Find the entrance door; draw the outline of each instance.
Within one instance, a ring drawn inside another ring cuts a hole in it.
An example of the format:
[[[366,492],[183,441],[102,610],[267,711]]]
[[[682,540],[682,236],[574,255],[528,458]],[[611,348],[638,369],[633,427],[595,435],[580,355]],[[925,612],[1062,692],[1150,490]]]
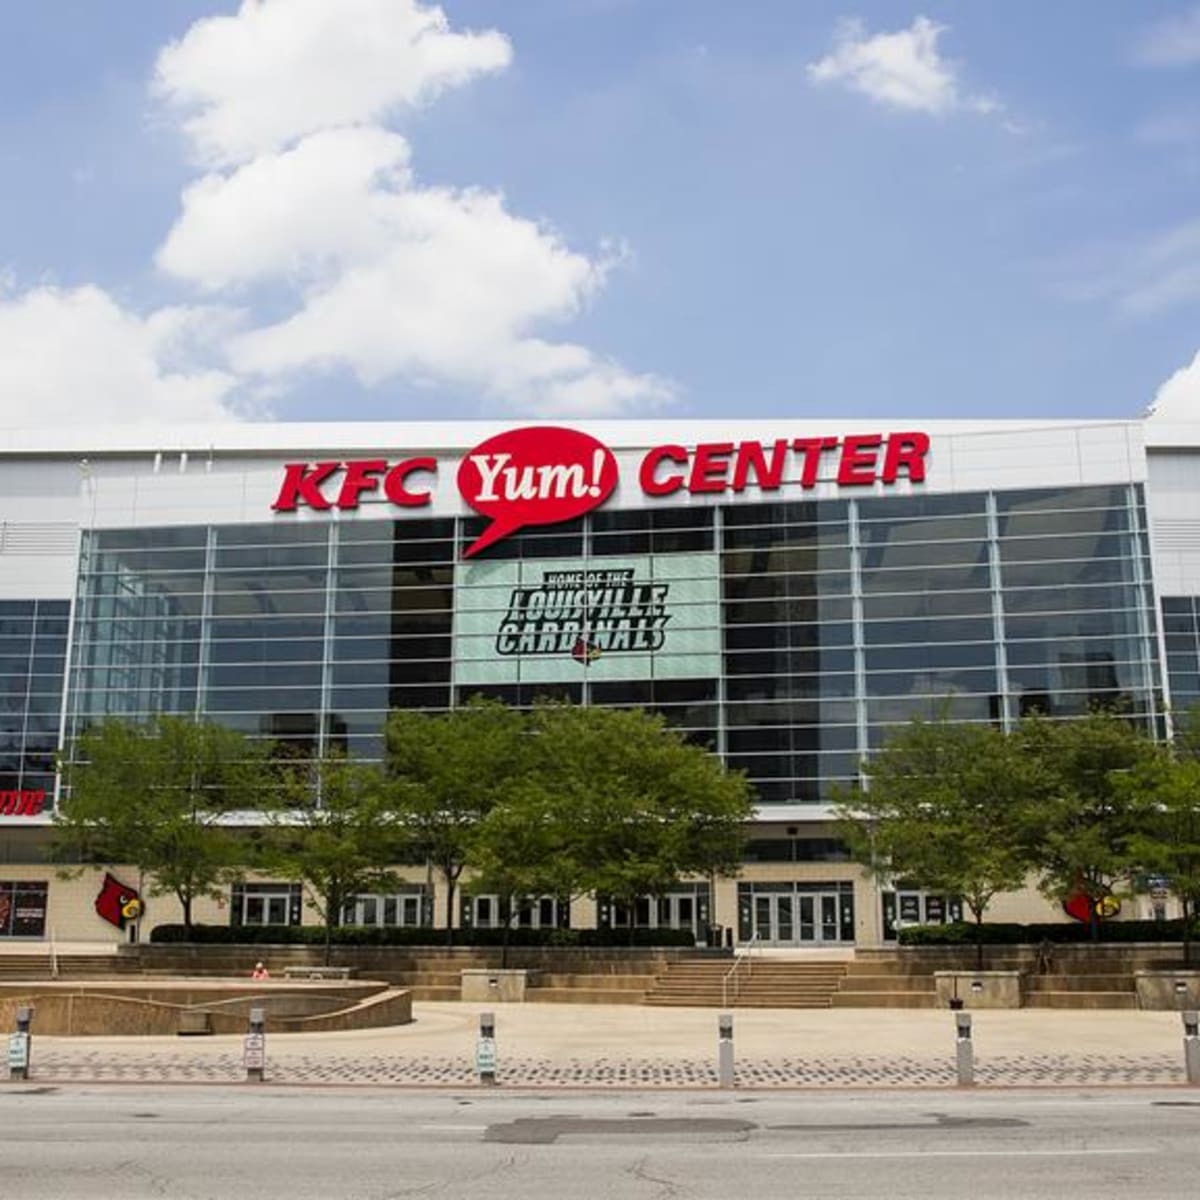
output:
[[[759,944],[777,946],[811,945],[825,943],[838,943],[844,941],[841,917],[841,898],[837,892],[780,892],[756,892],[753,897],[753,932],[757,934]]]
[[[801,902],[800,917],[802,927],[804,922],[803,903],[808,897],[797,897],[789,893],[768,893],[754,895],[755,932],[760,944],[775,945],[794,945],[797,939],[796,920],[796,899]]]

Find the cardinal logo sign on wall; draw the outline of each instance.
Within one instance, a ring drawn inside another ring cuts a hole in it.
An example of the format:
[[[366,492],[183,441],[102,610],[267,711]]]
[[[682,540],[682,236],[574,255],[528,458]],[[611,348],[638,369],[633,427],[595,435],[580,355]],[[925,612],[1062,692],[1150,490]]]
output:
[[[94,902],[95,911],[102,919],[123,931],[129,922],[137,919],[143,911],[143,903],[137,890],[121,883],[110,873],[106,873],[100,890]]]

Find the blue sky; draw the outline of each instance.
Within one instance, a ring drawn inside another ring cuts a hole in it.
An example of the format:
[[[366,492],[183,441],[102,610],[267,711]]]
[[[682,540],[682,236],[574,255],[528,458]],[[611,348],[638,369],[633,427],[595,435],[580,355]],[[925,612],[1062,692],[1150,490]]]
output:
[[[228,414],[283,419],[660,416],[1125,416],[1138,414],[1173,375],[1163,414],[1200,412],[1200,6],[1155,2],[825,3],[820,0],[447,0],[440,11],[412,0],[142,0],[44,0],[0,15],[0,416],[18,427],[90,414],[106,420],[214,420]]]

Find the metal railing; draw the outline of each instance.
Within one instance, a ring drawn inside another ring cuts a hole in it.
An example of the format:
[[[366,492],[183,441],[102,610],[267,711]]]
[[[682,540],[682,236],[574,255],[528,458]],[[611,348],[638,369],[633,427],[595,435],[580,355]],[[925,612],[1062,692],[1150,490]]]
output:
[[[740,970],[744,963],[746,970],[746,978],[752,975],[753,951],[759,939],[757,931],[743,947],[740,956],[735,955],[735,962],[728,972],[722,977],[722,1006],[727,1007],[730,1002],[730,991],[732,987],[732,998],[735,1003],[740,992],[741,980]]]

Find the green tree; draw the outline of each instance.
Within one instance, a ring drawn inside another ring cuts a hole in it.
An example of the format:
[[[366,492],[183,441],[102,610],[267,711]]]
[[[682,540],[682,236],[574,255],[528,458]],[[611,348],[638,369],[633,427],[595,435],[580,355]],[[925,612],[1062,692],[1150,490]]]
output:
[[[495,893],[500,897],[502,928],[502,965],[507,966],[510,934],[514,921],[541,896],[550,895],[569,900],[579,893],[586,874],[578,860],[571,814],[556,793],[542,786],[533,775],[512,781],[476,829],[469,851],[471,873],[467,887],[472,894]]]
[[[1030,867],[1025,813],[1043,785],[1039,762],[1022,754],[1020,745],[993,725],[956,723],[942,719],[934,721],[916,720],[896,732],[865,766],[867,788],[839,800],[838,813],[854,856],[878,876],[911,881],[914,885],[960,897],[974,918],[977,970],[983,967],[983,915],[998,893],[1020,888]]]
[[[544,704],[535,707],[531,719],[534,771],[538,784],[552,797],[566,826],[570,850],[566,857],[577,873],[578,887],[632,905],[640,895],[662,895],[684,875],[733,875],[740,867],[744,825],[752,815],[751,789],[740,773],[728,771],[715,755],[690,743],[659,716],[641,711]]]
[[[1157,755],[1155,743],[1136,722],[1109,711],[1095,711],[1080,719],[1052,721],[1037,716],[1024,721],[1014,735],[1026,754],[1042,764],[1046,785],[1029,815],[1028,843],[1033,847],[1043,895],[1061,902],[1077,894],[1087,898],[1091,939],[1098,940],[1100,914],[1106,899],[1132,883],[1142,868],[1140,839],[1154,817],[1154,803],[1143,790],[1122,781],[1151,767]]]
[[[1118,780],[1118,787],[1135,792],[1135,803],[1148,807],[1143,824],[1130,840],[1130,850],[1140,869],[1148,875],[1161,877],[1180,902],[1183,920],[1183,964],[1192,965],[1192,923],[1200,909],[1200,713],[1194,710],[1177,719],[1174,742],[1156,747],[1155,752]]]
[[[383,769],[335,755],[308,763],[290,765],[291,786],[281,790],[268,816],[269,830],[262,849],[263,863],[304,884],[308,906],[314,909],[325,927],[325,962],[331,961],[333,929],[341,925],[346,905],[359,893],[384,890],[400,883],[391,866],[405,855],[408,835],[393,809]]]
[[[446,885],[445,908],[447,944],[453,944],[453,914],[459,881],[470,860],[474,842],[483,821],[511,787],[527,773],[530,740],[522,714],[498,702],[477,699],[460,708],[439,714],[407,710],[392,711],[385,732],[389,797],[399,820],[408,832],[413,848],[437,870]]]
[[[64,767],[65,799],[55,818],[55,842],[58,853],[81,856],[85,861],[128,862],[144,873],[150,895],[174,894],[180,904],[184,926],[191,933],[193,903],[200,897],[220,898],[225,884],[238,873],[239,847],[225,820],[234,811],[256,809],[271,779],[265,751],[233,730],[166,715],[141,726],[112,718],[84,733],[75,743],[72,759]]]

